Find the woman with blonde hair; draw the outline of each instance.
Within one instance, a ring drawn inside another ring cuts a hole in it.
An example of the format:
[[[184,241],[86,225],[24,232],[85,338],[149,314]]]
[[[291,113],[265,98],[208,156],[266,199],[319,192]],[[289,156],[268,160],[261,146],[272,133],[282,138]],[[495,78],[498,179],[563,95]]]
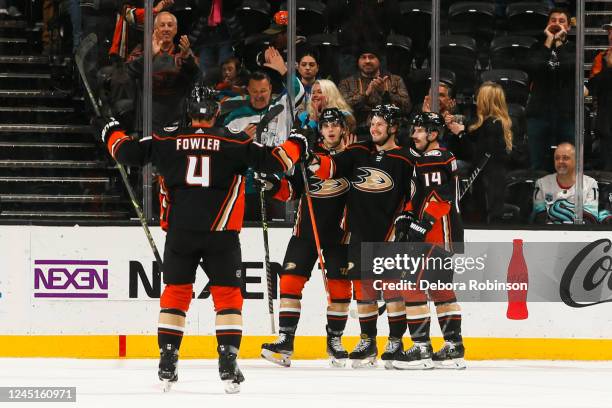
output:
[[[319,116],[322,111],[327,108],[337,108],[344,114],[350,131],[354,130],[356,124],[352,109],[344,99],[333,81],[323,79],[319,79],[314,82],[310,99],[306,107],[306,110],[298,115],[298,119],[302,128],[307,127],[318,130],[318,126]]]
[[[512,122],[509,115],[504,90],[499,84],[491,82],[483,82],[478,91],[476,101],[476,120],[468,128],[467,134],[464,125],[453,122],[447,123],[448,128],[456,135],[460,144],[467,142],[468,147],[467,151],[472,163],[476,165],[482,163],[486,153],[492,155],[474,185],[474,194],[478,203],[478,211],[487,223],[499,221],[503,215],[504,209],[506,167],[513,145]]]

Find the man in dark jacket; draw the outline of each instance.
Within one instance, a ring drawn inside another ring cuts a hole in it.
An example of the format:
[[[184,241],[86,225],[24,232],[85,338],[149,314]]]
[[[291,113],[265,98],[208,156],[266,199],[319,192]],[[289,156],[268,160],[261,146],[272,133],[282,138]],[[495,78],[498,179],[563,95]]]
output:
[[[546,168],[552,161],[552,153],[551,146],[567,141],[573,141],[574,137],[575,61],[575,44],[568,40],[568,33],[571,29],[570,22],[571,17],[568,11],[561,9],[552,9],[549,15],[548,23],[544,31],[545,39],[538,42],[532,47],[528,64],[530,68],[531,92],[527,107],[529,145],[531,164],[532,168],[537,169],[552,170]]]

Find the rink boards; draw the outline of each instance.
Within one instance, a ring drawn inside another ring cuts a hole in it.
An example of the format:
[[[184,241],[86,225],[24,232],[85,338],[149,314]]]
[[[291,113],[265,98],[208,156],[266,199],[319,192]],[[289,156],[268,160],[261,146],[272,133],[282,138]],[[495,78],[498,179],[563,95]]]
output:
[[[153,357],[157,355],[156,328],[160,291],[163,287],[148,244],[140,227],[71,227],[3,226],[0,230],[0,322],[1,356],[62,357]],[[516,321],[506,319],[506,302],[463,303],[463,330],[469,359],[612,359],[612,304],[605,303],[575,309],[561,302],[529,302],[529,319]],[[270,339],[270,320],[267,306],[265,273],[263,269],[263,243],[260,229],[246,228],[241,233],[245,278],[244,335],[241,358],[258,358],[261,342]],[[324,358],[325,295],[320,273],[315,271],[304,292],[295,358]],[[182,357],[214,358],[214,319],[212,301],[205,290],[206,276],[200,272],[188,317]],[[589,242],[611,236],[606,231],[499,231],[467,230],[465,239],[470,242],[510,242],[517,237],[530,242]],[[272,228],[270,232],[271,261],[281,263],[291,230],[287,228]],[[354,345],[359,331],[357,318],[349,318],[346,333],[346,347]],[[379,340],[382,349],[387,331],[386,314],[379,319]],[[164,233],[158,229],[152,229],[158,248],[163,249]],[[432,335],[439,336],[438,324],[432,323]],[[529,270],[530,276],[539,271]],[[274,307],[278,313],[278,300]]]

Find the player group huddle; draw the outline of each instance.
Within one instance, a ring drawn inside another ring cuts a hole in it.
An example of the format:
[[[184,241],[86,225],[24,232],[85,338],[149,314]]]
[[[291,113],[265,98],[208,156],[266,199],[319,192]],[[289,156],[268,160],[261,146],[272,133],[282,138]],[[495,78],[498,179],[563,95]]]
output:
[[[228,393],[238,392],[244,377],[236,362],[242,336],[241,254],[238,236],[243,221],[245,177],[248,167],[256,170],[256,183],[268,196],[282,201],[299,200],[295,225],[286,252],[280,279],[279,337],[275,342],[262,345],[261,357],[281,365],[289,367],[300,315],[302,291],[317,260],[321,262],[328,297],[327,320],[327,352],[334,367],[344,367],[349,359],[353,368],[374,367],[378,353],[376,342],[380,295],[384,299],[389,327],[388,342],[381,356],[387,369],[465,368],[461,328],[461,309],[452,290],[385,290],[379,293],[361,271],[361,244],[367,242],[405,241],[426,243],[425,257],[450,257],[457,249],[452,245],[463,242],[463,229],[459,212],[457,167],[454,155],[439,146],[438,141],[444,130],[444,120],[436,113],[420,113],[413,118],[411,135],[415,148],[398,146],[396,140],[400,117],[400,110],[393,105],[379,105],[371,112],[370,141],[352,143],[343,113],[336,108],[324,109],[318,123],[320,140],[310,132],[293,131],[284,143],[274,148],[264,147],[247,134],[213,126],[220,111],[218,105],[198,84],[188,102],[191,126],[156,133],[140,140],[129,138],[114,119],[100,124],[102,140],[116,161],[128,165],[155,164],[163,179],[162,225],[167,231],[162,271],[165,287],[160,300],[158,343],[160,350],[159,376],[166,392],[178,379],[178,358],[197,267],[201,262],[208,276],[215,309],[220,376]],[[350,353],[341,345],[352,299],[356,300],[361,332],[360,341]],[[441,349],[433,352],[430,340],[431,313],[428,300],[434,301],[437,317],[445,342]],[[307,178],[291,168],[299,163],[308,167]],[[414,344],[405,351],[402,339],[407,330]],[[421,270],[416,279],[432,271]]]

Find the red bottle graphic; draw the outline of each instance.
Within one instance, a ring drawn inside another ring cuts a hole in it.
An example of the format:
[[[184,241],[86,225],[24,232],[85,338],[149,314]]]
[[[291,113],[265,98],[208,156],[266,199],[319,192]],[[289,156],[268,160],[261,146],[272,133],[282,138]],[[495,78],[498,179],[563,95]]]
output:
[[[523,252],[523,239],[513,239],[513,253],[508,267],[507,278],[507,283],[510,284],[524,283],[528,285],[528,271]],[[508,301],[507,318],[514,320],[522,320],[528,318],[527,299],[527,289],[510,289],[508,292]]]

